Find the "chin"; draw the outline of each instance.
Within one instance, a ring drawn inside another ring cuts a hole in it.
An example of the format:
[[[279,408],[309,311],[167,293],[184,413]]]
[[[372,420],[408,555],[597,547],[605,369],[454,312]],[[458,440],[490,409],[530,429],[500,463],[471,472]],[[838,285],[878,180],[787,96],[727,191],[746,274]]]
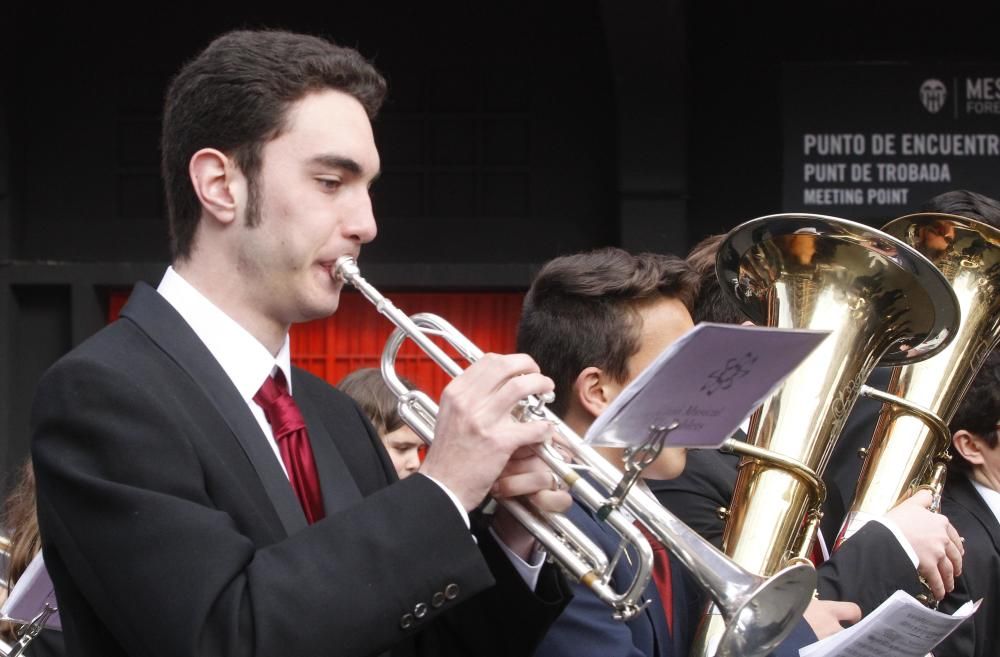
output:
[[[328,292],[317,296],[307,302],[302,304],[300,315],[298,322],[305,322],[324,318],[333,315],[337,310],[339,306],[339,289],[332,295]]]
[[[656,461],[647,468],[646,475],[648,478],[664,480],[676,478],[682,474],[686,464],[686,448],[665,448]]]

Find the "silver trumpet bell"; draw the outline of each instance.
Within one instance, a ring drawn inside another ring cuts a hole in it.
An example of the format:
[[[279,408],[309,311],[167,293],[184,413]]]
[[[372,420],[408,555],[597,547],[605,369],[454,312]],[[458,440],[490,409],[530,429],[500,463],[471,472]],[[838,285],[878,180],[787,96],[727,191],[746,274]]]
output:
[[[652,572],[652,553],[643,535],[633,525],[630,515],[638,520],[684,564],[715,602],[726,621],[726,630],[720,642],[718,655],[765,656],[790,633],[811,600],[817,577],[811,567],[795,563],[766,579],[746,571],[667,511],[649,492],[637,486],[621,499],[613,499],[623,478],[621,472],[585,442],[535,396],[524,399],[514,413],[523,421],[541,420],[551,423],[578,464],[582,464],[606,492],[602,493],[579,476],[550,446],[538,447],[538,455],[565,482],[574,498],[606,520],[639,555],[635,578],[623,594],[610,590],[607,580],[623,548],[610,559],[561,514],[545,513],[516,501],[500,501],[549,551],[552,558],[570,575],[586,585],[614,610],[615,617],[626,621],[642,608],[641,598]],[[401,417],[427,442],[431,443],[438,406],[426,395],[403,384],[395,370],[396,355],[404,340],[411,339],[453,377],[464,370],[428,336],[438,336],[447,341],[471,364],[483,356],[483,352],[447,322],[436,315],[420,314],[410,317],[400,311],[362,277],[354,259],[346,255],[337,260],[334,275],[354,286],[384,315],[397,326],[383,352],[381,367],[385,381],[398,397]]]

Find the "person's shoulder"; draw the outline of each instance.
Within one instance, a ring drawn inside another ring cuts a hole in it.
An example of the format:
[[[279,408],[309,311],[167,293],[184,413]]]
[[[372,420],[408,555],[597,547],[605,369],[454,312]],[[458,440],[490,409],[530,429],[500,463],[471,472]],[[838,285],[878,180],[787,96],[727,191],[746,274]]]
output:
[[[298,366],[292,365],[292,374],[293,390],[296,394],[301,391],[315,398],[321,398],[332,403],[353,406],[353,400],[326,380]]]
[[[82,370],[105,370],[118,373],[126,373],[135,369],[148,342],[130,321],[119,319],[102,328],[62,355],[51,365],[43,376],[42,380],[50,379],[64,373]]]
[[[726,492],[730,494],[735,481],[739,457],[713,449],[688,450],[684,469],[678,477],[668,480],[647,480],[653,492],[704,492],[706,487]]]
[[[957,528],[960,524],[976,526],[981,523],[980,516],[990,516],[989,509],[985,502],[979,495],[968,478],[960,474],[951,473],[945,486],[942,496],[942,511]]]
[[[359,406],[351,397],[334,386],[324,379],[298,366],[292,366],[292,385],[293,395],[300,400],[307,398],[321,412],[326,416],[333,416],[342,419],[346,417],[367,419]]]

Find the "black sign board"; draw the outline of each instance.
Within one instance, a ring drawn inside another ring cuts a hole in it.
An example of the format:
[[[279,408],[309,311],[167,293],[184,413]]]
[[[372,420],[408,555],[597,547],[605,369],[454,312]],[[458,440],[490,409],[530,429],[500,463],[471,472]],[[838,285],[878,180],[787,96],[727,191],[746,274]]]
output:
[[[934,65],[860,63],[856,64],[798,64],[785,66],[783,78],[784,168],[783,202],[785,211],[825,214],[876,224],[917,209],[929,197],[954,189],[967,189],[1000,199],[1000,64]]]

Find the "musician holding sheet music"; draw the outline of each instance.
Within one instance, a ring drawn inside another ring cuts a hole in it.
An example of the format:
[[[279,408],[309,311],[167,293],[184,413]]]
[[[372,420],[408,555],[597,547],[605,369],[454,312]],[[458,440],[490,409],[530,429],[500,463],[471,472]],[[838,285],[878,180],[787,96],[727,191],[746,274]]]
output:
[[[610,248],[553,259],[544,266],[527,294],[518,332],[518,349],[530,354],[555,381],[556,399],[551,407],[581,436],[635,377],[665,349],[693,326],[689,309],[696,292],[696,276],[682,260],[672,256],[649,254],[632,255],[620,249]],[[579,584],[577,594],[543,640],[536,657],[602,657],[620,655],[651,657],[686,656],[707,596],[684,567],[655,545],[654,581],[647,586],[646,597],[651,603],[636,618],[624,624],[612,619],[606,607],[595,602]],[[793,656],[798,648],[839,629],[839,622],[853,620],[858,614],[854,604],[817,601],[775,654]],[[618,546],[618,537],[583,506],[575,503],[567,514],[611,555]],[[675,477],[685,468],[686,450],[668,447],[644,472],[645,476]],[[628,559],[621,559],[613,578],[618,583],[630,581],[632,572]],[[599,448],[612,463],[621,463],[622,448]]]

